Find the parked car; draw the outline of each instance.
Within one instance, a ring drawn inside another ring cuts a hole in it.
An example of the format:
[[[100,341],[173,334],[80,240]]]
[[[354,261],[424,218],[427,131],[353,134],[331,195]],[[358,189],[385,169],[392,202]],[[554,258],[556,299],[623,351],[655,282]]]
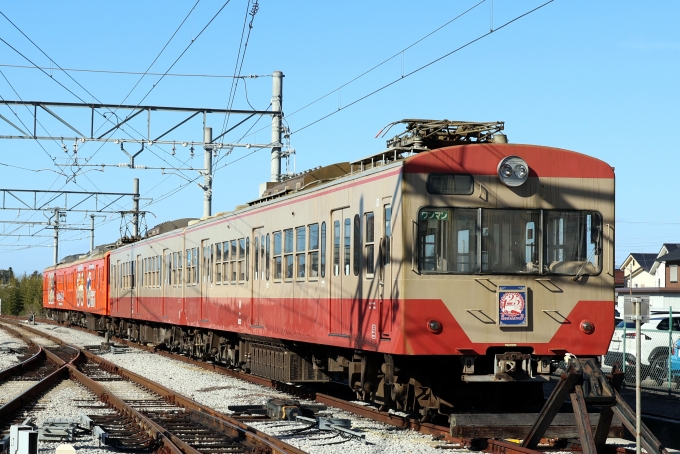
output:
[[[673,379],[676,383],[680,383],[680,339],[674,343],[674,347],[670,359],[670,369],[671,375]]]
[[[656,314],[650,316],[650,320],[641,326],[641,376],[643,380],[649,376],[660,384],[667,380],[669,369],[669,358],[673,353],[677,353],[677,348],[669,347],[669,345],[675,345],[680,338],[680,316],[673,316],[671,322],[668,315]],[[605,365],[610,366],[617,364],[622,367],[625,361],[627,381],[634,376],[635,366],[636,341],[635,322],[623,321],[618,324],[611,341],[608,352],[604,359]],[[678,371],[680,376],[680,358],[678,358]],[[669,325],[671,329],[671,338],[669,344]]]

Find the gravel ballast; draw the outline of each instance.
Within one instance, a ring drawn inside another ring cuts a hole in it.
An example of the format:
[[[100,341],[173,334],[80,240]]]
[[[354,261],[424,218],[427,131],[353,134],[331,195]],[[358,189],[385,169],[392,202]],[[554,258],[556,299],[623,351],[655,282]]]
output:
[[[259,405],[274,397],[291,398],[288,395],[254,384],[206,370],[182,362],[138,350],[132,349],[124,354],[103,353],[102,357],[124,368],[153,380],[202,404],[221,412],[228,413],[227,405]],[[357,416],[331,407],[326,413],[331,417],[352,419],[352,427],[366,435],[365,442],[353,439],[347,440],[326,432],[311,431],[303,436],[289,434],[291,430],[303,428],[307,424],[280,422],[249,422],[253,427],[280,438],[292,445],[311,453],[410,453],[414,454],[427,453],[441,453],[435,446],[443,444],[433,440],[431,436],[423,435],[413,431],[400,429]],[[38,323],[35,328],[54,335],[79,347],[102,343],[101,337],[64,327]]]

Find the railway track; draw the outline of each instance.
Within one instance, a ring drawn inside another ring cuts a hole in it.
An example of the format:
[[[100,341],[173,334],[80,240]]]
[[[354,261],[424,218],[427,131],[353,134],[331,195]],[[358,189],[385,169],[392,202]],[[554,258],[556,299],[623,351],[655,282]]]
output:
[[[29,331],[49,339],[59,345],[48,349],[43,347],[30,359],[14,367],[10,377],[30,384],[26,389],[0,407],[0,434],[7,433],[10,424],[18,424],[33,410],[40,406],[40,398],[67,378],[82,385],[94,397],[112,409],[112,413],[89,416],[93,426],[99,426],[108,436],[108,443],[118,449],[182,454],[209,453],[299,453],[303,452],[282,441],[251,428],[241,422],[199,404],[154,382],[123,369],[88,352],[66,345],[55,337],[34,331],[27,327],[21,327],[22,332]],[[27,335],[17,332],[29,344],[33,342]],[[47,358],[38,364],[43,356]]]
[[[517,444],[491,438],[485,439],[456,436],[452,436],[452,431],[450,427],[420,422],[407,416],[380,411],[376,408],[347,401],[337,397],[312,391],[307,389],[270,380],[211,364],[206,363],[182,356],[171,354],[161,350],[128,342],[123,339],[116,339],[116,341],[132,347],[149,351],[205,369],[210,370],[288,393],[298,397],[310,399],[331,406],[365,417],[401,428],[406,428],[430,435],[435,439],[451,443],[450,447],[470,447],[474,441],[477,448],[482,448],[488,452],[523,453],[536,452],[536,450],[528,449]],[[554,445],[554,439],[550,439],[546,433],[546,438],[542,439],[542,449],[562,447]],[[571,443],[569,447],[572,450],[580,448],[577,444]],[[83,331],[90,332],[81,328],[76,328]],[[596,425],[597,421],[592,424]]]

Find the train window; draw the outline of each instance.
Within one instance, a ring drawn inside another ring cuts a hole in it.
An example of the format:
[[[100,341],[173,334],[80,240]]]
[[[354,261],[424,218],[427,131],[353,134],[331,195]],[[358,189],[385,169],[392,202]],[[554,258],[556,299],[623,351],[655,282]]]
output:
[[[154,284],[156,287],[160,287],[162,278],[161,273],[161,255],[157,255],[154,260],[155,264],[155,275]]]
[[[185,278],[186,284],[188,287],[191,283],[191,271],[192,253],[191,249],[186,249],[185,253],[186,259],[186,266],[185,268],[186,276]]]
[[[259,236],[255,234],[254,239],[254,280],[258,280],[259,278],[259,256],[260,252],[259,247]]]
[[[202,240],[201,248],[202,250],[202,269],[201,267],[202,281],[204,283],[210,283],[212,280],[212,276],[210,272],[211,268],[212,257],[212,253],[211,246],[207,245],[208,240]]]
[[[293,269],[293,254],[294,244],[293,229],[285,229],[284,232],[284,267],[285,279],[292,279],[294,270]]]
[[[165,268],[164,281],[166,286],[172,285],[171,284],[172,262],[172,255],[170,252],[166,252],[165,259]]]
[[[295,259],[296,263],[296,268],[295,275],[297,280],[304,280],[305,276],[306,264],[306,257],[305,253],[306,241],[306,226],[296,227],[296,242],[295,249],[296,255]]]
[[[365,253],[365,259],[366,277],[373,277],[375,271],[374,252],[374,240],[375,236],[374,231],[374,214],[372,213],[365,213],[365,247],[364,245]]]
[[[322,221],[321,228],[321,278],[325,277],[326,254],[326,223]]]
[[[242,238],[238,240],[238,277],[239,283],[243,283],[245,280],[245,258],[246,254],[245,249],[245,240],[246,239]]]
[[[192,266],[193,282],[192,282],[195,286],[198,282],[198,269],[199,271],[198,264],[198,247],[192,249]]]
[[[267,234],[266,239],[266,258],[265,262],[266,266],[266,280],[268,281],[270,277],[270,234]]]
[[[418,233],[419,269],[424,272],[445,273],[465,273],[478,272],[477,247],[477,226],[478,209],[450,209],[437,207],[424,209],[419,212]]]
[[[177,262],[178,266],[177,277],[178,278],[177,285],[182,285],[183,281],[183,272],[182,268],[183,266],[183,262],[182,251],[177,252]]]
[[[350,250],[351,242],[351,218],[346,218],[344,222],[344,262],[343,266],[345,275],[350,275],[350,260],[351,254]]]
[[[226,241],[222,243],[223,254],[222,261],[221,267],[222,265],[222,283],[226,285],[229,280],[228,270],[229,262],[229,243],[230,242]]]
[[[219,242],[214,244],[215,250],[215,281],[216,285],[220,285],[222,282],[222,244],[223,243]]]
[[[482,272],[519,273],[539,273],[539,262],[538,249],[535,244],[535,237],[533,233],[536,225],[540,224],[540,211],[520,210],[482,210],[482,239],[481,243],[482,257]]]
[[[333,275],[338,276],[340,273],[340,244],[341,238],[340,225],[340,221],[336,220],[334,223],[334,228],[333,249],[334,247],[333,256]]]
[[[282,232],[278,231],[273,233],[274,244],[273,248],[274,266],[274,280],[280,280],[282,277]]]
[[[309,258],[309,275],[310,279],[316,280],[319,275],[319,224],[313,224],[308,226],[309,234],[308,254]]]
[[[354,216],[354,246],[353,257],[354,266],[353,268],[354,274],[356,277],[359,273],[360,264],[361,244],[360,216],[358,214]]]
[[[235,268],[238,263],[238,251],[236,243],[236,240],[231,240],[229,243],[229,279],[233,285],[236,283],[237,274],[238,270]]]
[[[427,178],[426,188],[428,193],[439,195],[468,195],[472,194],[474,189],[473,178],[471,175],[461,174],[430,174]]]
[[[245,278],[247,282],[249,279],[250,253],[250,238],[246,238],[245,262]]]
[[[267,268],[268,261],[265,255],[265,236],[261,234],[260,239],[260,252],[259,250],[261,264],[260,277],[261,280],[265,280],[265,268]]]
[[[543,264],[545,273],[571,275],[600,274],[602,266],[602,221],[599,213],[587,211],[546,211],[544,215],[544,243],[545,247]]]
[[[383,265],[387,265],[390,261],[391,239],[392,234],[391,229],[391,210],[392,212],[391,204],[384,204],[384,226],[383,230],[384,238],[382,246],[382,261]]]

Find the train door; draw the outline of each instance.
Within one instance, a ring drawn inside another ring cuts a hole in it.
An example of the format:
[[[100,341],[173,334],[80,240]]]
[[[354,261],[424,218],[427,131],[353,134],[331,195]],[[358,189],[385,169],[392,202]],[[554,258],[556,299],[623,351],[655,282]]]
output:
[[[349,322],[350,312],[349,303],[351,300],[344,298],[343,289],[343,280],[349,280],[350,273],[351,241],[352,223],[348,208],[343,209],[338,209],[331,212],[332,246],[332,263],[330,277],[331,283],[329,311],[330,325],[330,334],[343,335],[349,335]]]
[[[389,338],[392,331],[392,323],[393,313],[392,294],[394,284],[392,270],[392,212],[391,197],[387,197],[382,199],[382,224],[379,256],[379,272],[380,312],[381,316],[380,325],[381,337]]]
[[[251,281],[251,305],[250,324],[253,326],[262,327],[261,313],[266,286],[265,275],[265,239],[262,228],[257,228],[253,230],[253,278]]]
[[[210,298],[210,289],[212,281],[212,272],[211,274],[212,266],[212,245],[210,245],[208,238],[201,241],[200,290],[200,301],[201,311],[199,315],[201,320],[204,320],[209,312]]]

